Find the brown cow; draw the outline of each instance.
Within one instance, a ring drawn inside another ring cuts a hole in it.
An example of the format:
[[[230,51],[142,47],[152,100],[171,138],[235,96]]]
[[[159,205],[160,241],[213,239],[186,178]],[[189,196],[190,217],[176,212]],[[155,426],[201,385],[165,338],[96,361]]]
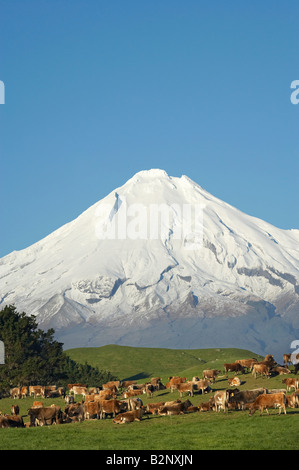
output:
[[[80,422],[84,420],[84,408],[82,403],[80,402],[78,403],[72,403],[67,406],[64,411],[66,416],[72,420],[70,421],[78,421]]]
[[[164,406],[158,409],[158,414],[163,416],[170,415],[177,415],[186,413],[188,408],[193,405],[192,404],[189,400],[184,401],[186,402],[181,403],[177,403],[172,405]]]
[[[6,414],[4,415],[0,415],[0,428],[6,428],[21,427],[21,428],[25,427],[22,416],[10,416]]]
[[[45,398],[45,387],[43,386],[38,385],[34,386],[29,386],[29,396],[34,396],[35,399],[37,396],[41,396],[41,397]]]
[[[130,385],[137,384],[137,381],[135,380],[125,380],[121,382],[121,388],[126,388],[130,386]]]
[[[234,362],[238,363],[246,369],[248,370],[252,370],[253,364],[258,362],[257,359],[253,358],[251,359],[247,359],[237,360]]]
[[[231,371],[236,373],[237,375],[240,371],[243,375],[245,373],[245,369],[241,364],[237,363],[225,363],[224,365],[224,369],[227,377],[227,373]]]
[[[207,401],[209,402],[203,402],[199,404],[199,408],[198,406],[200,412],[203,412],[210,411],[214,408],[213,407],[212,401]]]
[[[141,389],[142,390],[136,389],[138,390],[129,390],[122,393],[121,398],[129,398],[134,397],[140,395],[142,395],[143,394],[143,390]]]
[[[10,397],[14,399],[16,398],[20,398],[20,387],[15,387],[11,389],[10,390]]]
[[[287,391],[291,390],[293,387],[296,391],[299,387],[299,380],[295,378],[286,378],[281,381],[286,385],[287,389]]]
[[[79,395],[86,396],[88,394],[88,390],[87,387],[79,386],[74,385],[70,391],[70,393],[73,392],[75,398],[77,396],[75,395]]]
[[[287,367],[289,365],[287,364],[292,364],[291,355],[292,354],[283,354],[283,365]]]
[[[249,410],[250,408],[249,415],[252,416],[255,412],[255,411],[259,409],[260,410],[260,414],[261,416],[265,408],[266,411],[269,415],[268,408],[274,408],[278,407],[279,409],[279,414],[281,414],[281,410],[283,410],[285,415],[286,413],[286,401],[285,394],[283,393],[278,393],[276,394],[263,394],[258,396],[253,404],[250,405]]]
[[[29,392],[28,391],[28,387],[26,386],[22,386],[20,390],[20,394],[21,398],[27,398]]]
[[[289,374],[292,372],[286,367],[277,366],[271,369],[271,373],[277,374],[280,375],[284,375]]]
[[[146,409],[148,413],[153,414],[157,414],[159,408],[163,407],[165,404],[165,402],[157,402],[155,403],[149,403],[146,405]]]
[[[95,417],[97,418],[95,419],[99,419],[101,408],[100,401],[91,401],[89,402],[85,402],[83,406],[84,412],[84,418],[87,419],[91,419]]]
[[[246,407],[246,405],[253,403],[259,395],[263,394],[267,392],[265,388],[260,388],[258,389],[248,390],[244,390],[237,392],[234,393],[233,396],[229,398],[229,402],[232,404],[235,409],[239,409],[244,410]]]
[[[105,418],[107,414],[112,414],[115,419],[116,414],[117,414],[123,411],[127,411],[127,403],[119,400],[113,399],[111,400],[99,400],[100,406],[100,419],[103,419],[104,416]]]
[[[102,389],[105,390],[103,389],[111,388],[115,387],[117,392],[118,390],[119,389],[121,385],[121,381],[117,380],[118,381],[110,381],[105,384],[102,385]]]
[[[203,377],[204,379],[208,379],[213,383],[215,382],[217,375],[218,375],[222,372],[219,370],[214,369],[210,369],[208,370],[204,370],[203,373]]]
[[[210,386],[211,384],[209,380],[205,379],[200,379],[199,381],[193,382],[196,389],[201,391],[201,394],[208,393],[210,390]]]
[[[33,408],[43,407],[43,405],[44,407],[43,402],[39,401],[34,401],[32,407]]]
[[[138,409],[133,411],[129,411],[121,413],[113,419],[113,423],[118,424],[124,424],[136,421],[141,421],[142,418],[145,412],[144,408],[142,407]]]
[[[177,389],[179,392],[181,397],[184,395],[182,394],[188,392],[191,397],[195,396],[194,395],[194,386],[195,382],[188,381],[190,382],[182,383],[178,383],[173,385],[173,389]]]
[[[30,424],[29,428],[38,425],[42,426],[50,424],[57,424],[62,422],[62,412],[59,406],[55,406],[45,407],[31,408],[27,411],[30,418]]]
[[[270,373],[270,368],[268,365],[259,363],[253,365],[252,374],[255,378],[259,375],[263,376],[264,375],[269,378],[271,374]]]

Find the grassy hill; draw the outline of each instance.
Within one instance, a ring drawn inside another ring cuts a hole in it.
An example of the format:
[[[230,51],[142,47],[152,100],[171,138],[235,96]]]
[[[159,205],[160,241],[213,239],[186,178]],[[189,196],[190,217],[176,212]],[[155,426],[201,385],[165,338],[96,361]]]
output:
[[[103,347],[93,348],[78,348],[66,350],[66,353],[74,360],[79,363],[84,363],[86,360],[90,365],[99,367],[99,369],[108,370],[121,380],[128,379],[143,380],[150,377],[158,376],[183,375],[191,378],[195,375],[201,375],[202,370],[210,368],[223,369],[224,362],[233,362],[237,359],[251,358],[255,356],[259,361],[262,357],[249,351],[240,349],[230,348],[200,349],[173,349],[132,347],[115,345],[108,345]]]

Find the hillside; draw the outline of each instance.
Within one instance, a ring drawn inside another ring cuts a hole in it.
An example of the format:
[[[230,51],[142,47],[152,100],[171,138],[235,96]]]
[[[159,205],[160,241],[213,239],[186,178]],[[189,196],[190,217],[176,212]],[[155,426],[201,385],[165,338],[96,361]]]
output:
[[[97,366],[101,369],[108,370],[121,380],[128,379],[142,380],[146,378],[156,376],[167,377],[170,375],[185,375],[189,377],[201,374],[202,370],[209,368],[218,368],[222,370],[224,362],[233,362],[237,359],[250,358],[255,357],[258,359],[263,357],[247,350],[230,348],[202,349],[193,349],[137,348],[125,346],[113,345],[108,345],[103,347],[93,348],[78,348],[67,350],[66,353],[74,360],[79,363],[83,363],[86,361],[93,366]]]

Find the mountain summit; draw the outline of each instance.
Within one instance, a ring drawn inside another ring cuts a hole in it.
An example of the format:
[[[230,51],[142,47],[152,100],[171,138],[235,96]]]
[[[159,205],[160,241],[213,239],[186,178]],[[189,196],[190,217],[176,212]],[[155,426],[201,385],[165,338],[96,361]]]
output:
[[[40,328],[55,328],[57,338],[65,343],[65,347],[98,346],[112,343],[134,346],[184,348],[234,347],[253,350],[260,354],[289,352],[292,341],[299,337],[299,230],[281,230],[264,221],[245,214],[210,194],[186,176],[172,177],[160,169],[138,172],[131,179],[85,211],[77,218],[28,248],[13,252],[0,260],[0,301],[2,305],[13,304],[20,310],[36,315]]]

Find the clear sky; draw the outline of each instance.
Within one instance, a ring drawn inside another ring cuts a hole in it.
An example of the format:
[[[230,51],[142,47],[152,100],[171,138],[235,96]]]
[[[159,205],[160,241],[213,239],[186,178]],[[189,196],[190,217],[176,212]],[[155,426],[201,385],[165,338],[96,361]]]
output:
[[[299,106],[291,103],[291,82],[299,79],[299,1],[251,0],[208,0],[0,0],[0,79],[5,83],[5,104],[0,106],[0,201],[1,207],[0,256],[27,247],[73,219],[90,206],[124,183],[138,171],[153,168],[161,168],[173,176],[187,175],[211,193],[247,213],[263,219],[283,229],[299,228]]]

